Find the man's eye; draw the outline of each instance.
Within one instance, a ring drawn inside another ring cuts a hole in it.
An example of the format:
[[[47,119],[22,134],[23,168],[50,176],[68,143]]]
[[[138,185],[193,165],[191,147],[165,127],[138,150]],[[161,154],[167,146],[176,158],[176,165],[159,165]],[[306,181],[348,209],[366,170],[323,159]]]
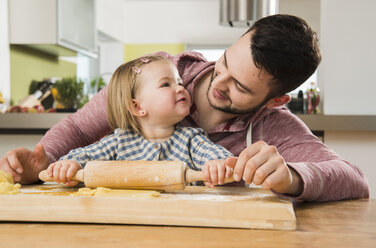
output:
[[[213,81],[218,75],[219,74],[215,71],[214,70],[211,77],[211,81]]]
[[[237,89],[241,92],[244,93],[246,93],[246,91],[242,88],[240,84],[236,82],[235,84]]]

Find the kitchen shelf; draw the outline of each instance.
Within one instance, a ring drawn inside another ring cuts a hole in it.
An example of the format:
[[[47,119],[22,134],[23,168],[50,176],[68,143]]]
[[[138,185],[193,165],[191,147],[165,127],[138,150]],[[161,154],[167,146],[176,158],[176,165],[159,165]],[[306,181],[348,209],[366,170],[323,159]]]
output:
[[[69,115],[68,113],[6,113],[4,114],[0,114],[0,129],[49,129],[61,120]]]
[[[13,45],[18,45],[30,47],[57,56],[76,56],[75,51],[94,58],[98,57],[96,16],[95,0],[21,0],[13,0],[9,2],[9,43]]]
[[[318,115],[313,114],[311,115],[297,115],[311,130],[318,131],[376,131],[376,115],[322,115],[318,114]]]

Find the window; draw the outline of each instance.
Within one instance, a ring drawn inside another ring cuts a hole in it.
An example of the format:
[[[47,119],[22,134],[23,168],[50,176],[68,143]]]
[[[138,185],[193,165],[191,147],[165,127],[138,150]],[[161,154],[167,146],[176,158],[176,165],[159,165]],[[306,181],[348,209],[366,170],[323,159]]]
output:
[[[186,45],[186,51],[193,51],[201,53],[208,61],[217,61],[223,54],[226,48],[230,46],[231,45]]]

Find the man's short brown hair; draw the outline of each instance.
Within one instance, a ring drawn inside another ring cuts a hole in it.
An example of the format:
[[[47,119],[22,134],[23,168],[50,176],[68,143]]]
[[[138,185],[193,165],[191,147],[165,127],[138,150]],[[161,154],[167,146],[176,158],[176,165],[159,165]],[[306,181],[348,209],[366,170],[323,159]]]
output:
[[[278,14],[266,17],[255,22],[254,24],[246,33],[252,32],[250,43],[253,58],[255,65],[259,68],[265,70],[275,78],[270,83],[271,90],[268,96],[269,99],[281,96],[297,88],[309,78],[315,71],[321,61],[321,57],[317,35],[303,19],[295,16]]]

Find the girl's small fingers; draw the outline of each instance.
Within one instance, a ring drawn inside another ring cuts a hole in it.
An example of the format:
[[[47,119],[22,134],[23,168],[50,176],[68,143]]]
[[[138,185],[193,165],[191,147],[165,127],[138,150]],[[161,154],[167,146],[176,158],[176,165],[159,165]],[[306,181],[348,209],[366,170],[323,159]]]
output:
[[[53,170],[55,166],[55,163],[52,163],[52,165],[51,163],[47,169],[47,173],[49,177],[52,177],[53,175]]]
[[[209,170],[210,166],[208,165],[207,165],[203,167],[202,172],[204,176],[204,182],[205,186],[212,188],[213,188],[213,185],[210,178],[210,174]]]
[[[202,172],[204,177],[204,181],[210,181],[210,179],[209,166],[205,165],[202,169]]]
[[[225,172],[226,168],[225,168],[224,164],[223,164],[219,162],[217,170],[218,170],[218,184],[220,185],[224,184]]]
[[[66,175],[69,168],[69,164],[65,164],[61,167],[60,172],[60,182],[62,183],[66,183],[67,179],[66,181]]]
[[[58,183],[60,183],[60,174],[61,164],[56,164],[53,169],[53,176],[54,180]]]
[[[205,186],[210,187],[208,188],[213,188],[216,186],[211,182],[208,181],[204,182]]]
[[[71,186],[71,187],[75,186],[80,182],[78,181],[68,181],[64,184],[67,186]]]
[[[214,185],[218,183],[218,173],[217,166],[211,166],[209,170],[210,172],[210,180]]]
[[[77,168],[76,168],[72,166],[68,169],[68,170],[66,174],[66,178],[68,182],[69,182],[76,173],[77,172]]]

